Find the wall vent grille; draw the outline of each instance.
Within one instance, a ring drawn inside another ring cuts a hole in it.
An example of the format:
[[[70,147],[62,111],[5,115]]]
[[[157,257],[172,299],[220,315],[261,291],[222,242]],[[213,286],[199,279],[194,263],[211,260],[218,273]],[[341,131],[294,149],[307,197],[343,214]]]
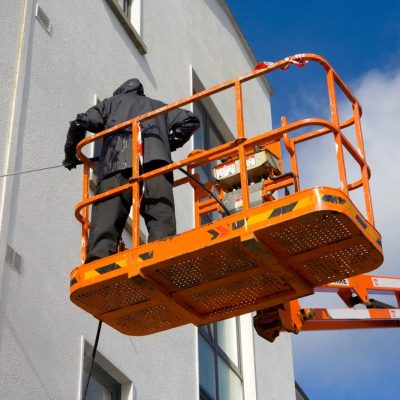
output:
[[[49,18],[39,4],[37,2],[36,6],[36,10],[35,15],[36,18],[40,23],[46,30],[49,33],[51,33],[52,26],[51,22]]]
[[[5,259],[8,264],[20,273],[21,273],[22,262],[22,258],[20,254],[15,251],[11,246],[7,245],[6,254],[6,255]]]

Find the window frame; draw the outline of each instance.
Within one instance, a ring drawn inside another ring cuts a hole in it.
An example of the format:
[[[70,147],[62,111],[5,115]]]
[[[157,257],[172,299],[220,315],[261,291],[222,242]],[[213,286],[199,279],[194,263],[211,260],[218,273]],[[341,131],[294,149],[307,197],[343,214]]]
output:
[[[128,13],[125,13],[124,9],[122,9],[117,0],[105,0],[112,10],[131,40],[135,45],[140,53],[140,54],[145,55],[147,52],[147,48],[142,39],[140,35],[133,25],[129,16],[130,10],[128,10]],[[129,3],[131,4],[131,0]]]
[[[87,397],[90,393],[90,382],[94,379],[106,389],[111,395],[111,400],[122,400],[122,384],[119,382],[104,369],[95,361],[93,367],[90,380],[87,395]],[[86,387],[88,375],[90,369],[91,361],[89,357],[85,357],[84,365],[84,369],[87,375],[86,377],[86,381],[81,383]],[[84,389],[84,387],[81,388]]]
[[[120,4],[119,4],[123,11],[126,16],[127,16],[128,20],[132,19],[131,18],[131,12],[132,0],[122,0],[123,4],[122,8]],[[121,1],[117,0],[118,3]]]
[[[111,400],[126,400],[131,399],[132,394],[133,384],[131,377],[127,375],[115,364],[103,354],[97,350],[93,368],[91,379],[94,379],[103,386],[103,388],[111,392]],[[89,370],[92,362],[93,350],[93,344],[86,340],[82,334],[81,341],[79,385],[79,399],[83,394],[83,392],[86,387]]]
[[[225,364],[230,368],[239,379],[241,383],[242,393],[242,397],[244,400],[244,384],[241,342],[240,321],[239,317],[234,317],[236,328],[236,337],[238,356],[238,366],[234,363],[220,346],[218,343],[218,323],[214,323],[202,326],[198,328],[198,333],[206,342],[211,348],[213,352],[214,358],[215,383],[216,387],[216,396],[215,398],[206,391],[199,381],[200,393],[200,400],[220,400],[219,385],[218,358],[220,357]],[[203,333],[205,328],[207,330],[207,334]],[[200,362],[200,355],[199,357],[199,364]]]

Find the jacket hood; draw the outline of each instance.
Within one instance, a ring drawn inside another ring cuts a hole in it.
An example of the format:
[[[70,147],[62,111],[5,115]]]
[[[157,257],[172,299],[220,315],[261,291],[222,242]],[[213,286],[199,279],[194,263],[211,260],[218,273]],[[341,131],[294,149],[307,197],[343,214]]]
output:
[[[125,82],[114,91],[113,96],[130,92],[134,92],[139,95],[144,95],[143,85],[141,83],[137,78],[132,78],[134,79],[130,79]]]

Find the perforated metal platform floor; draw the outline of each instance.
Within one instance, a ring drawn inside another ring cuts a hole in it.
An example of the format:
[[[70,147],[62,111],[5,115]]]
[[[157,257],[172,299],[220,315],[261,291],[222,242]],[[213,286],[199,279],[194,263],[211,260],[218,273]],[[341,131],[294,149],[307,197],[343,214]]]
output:
[[[383,260],[380,235],[361,215],[350,200],[339,190],[320,187],[300,192],[230,216],[201,227],[164,240],[147,244],[74,269],[71,273],[71,299],[75,304],[124,334],[133,335],[146,335],[190,323],[201,325],[281,303],[313,293],[313,288],[335,281],[368,272],[380,266]]]

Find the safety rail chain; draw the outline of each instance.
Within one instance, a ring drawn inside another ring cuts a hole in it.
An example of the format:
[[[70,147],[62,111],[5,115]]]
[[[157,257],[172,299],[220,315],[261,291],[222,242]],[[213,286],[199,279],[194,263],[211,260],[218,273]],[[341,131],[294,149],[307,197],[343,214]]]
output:
[[[298,301],[294,300],[286,304],[279,312],[282,325],[281,329],[295,333],[302,331],[344,329],[377,328],[387,328],[400,327],[400,278],[389,276],[362,275],[332,283],[314,290],[320,292],[332,292],[337,294],[347,306],[347,308],[301,308]],[[395,300],[396,304],[388,304],[372,298],[372,294],[385,295],[391,295]]]
[[[370,194],[369,181],[370,171],[366,162],[360,122],[361,107],[346,85],[325,59],[318,55],[305,53],[292,56],[276,62],[265,62],[258,64],[253,71],[248,74],[225,82],[176,102],[171,103],[154,111],[142,115],[82,140],[77,147],[77,155],[83,162],[83,200],[77,204],[75,211],[76,218],[82,223],[81,263],[83,264],[86,257],[86,247],[90,225],[89,216],[89,205],[113,196],[127,190],[132,190],[133,195],[132,224],[132,249],[140,246],[139,215],[139,187],[141,182],[159,175],[185,167],[188,171],[224,157],[238,157],[240,168],[240,178],[244,211],[250,208],[248,184],[246,170],[246,157],[256,145],[264,146],[282,141],[290,156],[292,174],[294,178],[281,185],[293,185],[298,192],[300,188],[300,183],[296,152],[296,144],[331,133],[334,137],[341,189],[347,195],[352,190],[362,187],[363,189],[368,222],[374,226],[374,220]],[[164,167],[143,174],[139,174],[138,147],[138,135],[140,123],[159,115],[233,87],[234,88],[236,105],[236,139],[208,150],[194,150],[188,157]],[[243,112],[242,84],[253,79],[277,70],[285,70],[292,65],[303,66],[311,61],[320,64],[326,73],[331,119],[310,118],[288,123],[283,119],[282,126],[251,138],[245,138]],[[82,152],[82,148],[90,143],[116,133],[127,127],[132,127],[132,176],[129,183],[89,198],[89,171],[94,165]],[[361,170],[361,179],[348,183],[344,157],[345,148],[359,165]],[[336,92],[338,86],[352,105],[352,117],[341,122],[339,115]],[[342,129],[354,125],[357,144],[357,150],[343,134]],[[319,128],[292,138],[288,134],[301,128],[315,126]],[[176,181],[174,187],[190,182],[188,178],[183,178]],[[195,218],[197,226],[200,222],[198,214]],[[200,207],[195,207],[197,213]]]

